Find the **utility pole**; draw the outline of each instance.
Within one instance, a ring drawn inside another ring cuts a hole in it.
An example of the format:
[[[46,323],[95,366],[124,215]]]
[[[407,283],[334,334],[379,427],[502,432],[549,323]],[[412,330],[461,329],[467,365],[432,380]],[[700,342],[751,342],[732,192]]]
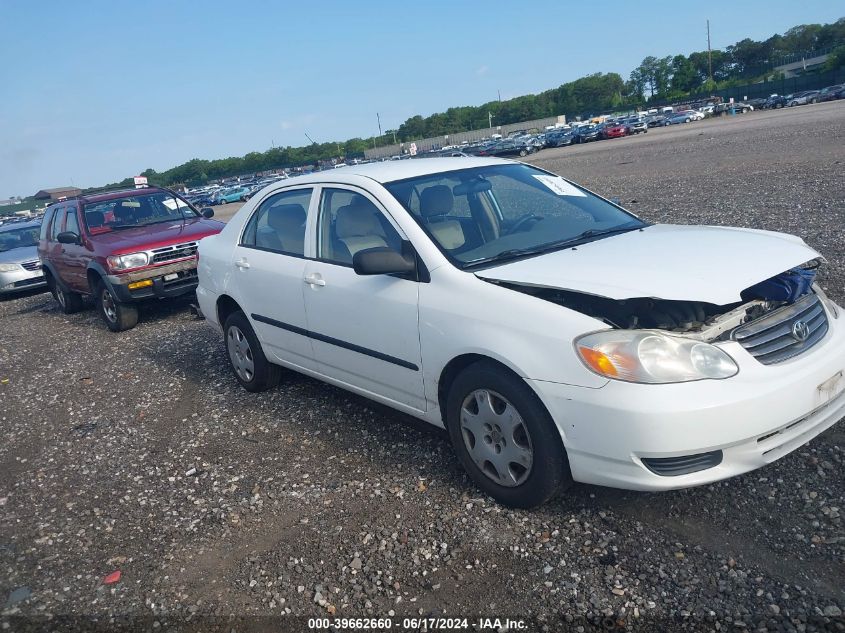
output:
[[[377,113],[377,117],[379,133],[379,136],[382,136],[382,130],[380,122],[380,117],[378,111]]]
[[[712,85],[713,80],[712,67],[712,56],[711,49],[710,30],[709,19],[707,19],[707,34],[708,56],[709,79]]]
[[[493,119],[492,113],[488,111],[488,125],[491,130],[492,128],[492,117]]]
[[[497,89],[498,99],[498,100],[501,104],[501,95],[500,90]]]

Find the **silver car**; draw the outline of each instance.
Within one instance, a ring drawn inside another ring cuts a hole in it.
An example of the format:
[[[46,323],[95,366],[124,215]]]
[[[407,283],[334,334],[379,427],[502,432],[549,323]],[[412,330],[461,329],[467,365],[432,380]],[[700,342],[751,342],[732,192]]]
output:
[[[37,251],[40,227],[40,220],[29,222],[16,222],[0,225],[0,295],[21,291],[46,285]]]

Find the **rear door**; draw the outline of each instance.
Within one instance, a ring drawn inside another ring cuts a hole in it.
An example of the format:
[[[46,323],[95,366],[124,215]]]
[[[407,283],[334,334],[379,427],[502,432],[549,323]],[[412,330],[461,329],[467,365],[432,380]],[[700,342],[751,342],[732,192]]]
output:
[[[305,261],[305,231],[307,216],[313,194],[311,186],[272,194],[261,201],[249,220],[233,253],[231,278],[229,286],[250,319],[267,356],[309,369],[314,367],[312,344],[307,335],[306,315],[303,300]]]
[[[47,241],[46,250],[49,261],[55,274],[64,285],[68,286],[68,274],[64,256],[64,245],[58,242],[57,237],[64,229],[67,205],[63,205],[56,208],[47,235]]]
[[[403,237],[385,214],[375,198],[363,190],[339,185],[322,188],[316,224],[316,259],[306,261],[303,281],[309,335],[312,339],[318,371],[335,379],[419,411],[425,410],[418,318],[419,282],[390,275],[363,276],[356,274],[352,267],[352,258],[359,250],[388,246],[400,251]]]
[[[91,253],[85,242],[80,221],[77,205],[66,206],[63,232],[71,232],[80,237],[80,244],[61,244],[61,256],[64,269],[63,278],[68,286],[77,291],[87,293],[94,290],[89,288],[87,277],[87,264],[91,257]]]

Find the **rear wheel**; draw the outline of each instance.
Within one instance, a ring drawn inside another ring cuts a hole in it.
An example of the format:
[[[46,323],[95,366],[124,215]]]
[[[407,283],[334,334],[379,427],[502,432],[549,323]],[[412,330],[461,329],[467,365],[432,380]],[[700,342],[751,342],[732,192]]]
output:
[[[540,400],[522,379],[503,368],[488,362],[479,362],[468,367],[454,381],[447,399],[447,424],[453,446],[467,471],[481,489],[501,503],[512,507],[529,508],[542,504],[558,491],[571,485],[572,479],[565,450],[556,426]]]
[[[281,375],[281,368],[269,362],[264,353],[251,325],[243,312],[237,310],[227,318],[224,325],[224,334],[230,366],[235,377],[244,389],[253,392],[259,392],[267,390],[278,385]]]
[[[70,291],[63,290],[51,275],[48,279],[48,285],[53,296],[56,300],[64,314],[72,314],[81,310],[84,304],[81,294]]]

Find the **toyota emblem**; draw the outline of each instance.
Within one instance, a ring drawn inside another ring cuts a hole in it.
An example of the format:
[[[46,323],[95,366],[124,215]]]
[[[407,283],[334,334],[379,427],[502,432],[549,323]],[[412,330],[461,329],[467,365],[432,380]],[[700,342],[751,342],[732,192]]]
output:
[[[810,334],[810,332],[808,324],[802,321],[797,321],[793,324],[791,333],[794,339],[799,342],[803,342],[807,340]]]

